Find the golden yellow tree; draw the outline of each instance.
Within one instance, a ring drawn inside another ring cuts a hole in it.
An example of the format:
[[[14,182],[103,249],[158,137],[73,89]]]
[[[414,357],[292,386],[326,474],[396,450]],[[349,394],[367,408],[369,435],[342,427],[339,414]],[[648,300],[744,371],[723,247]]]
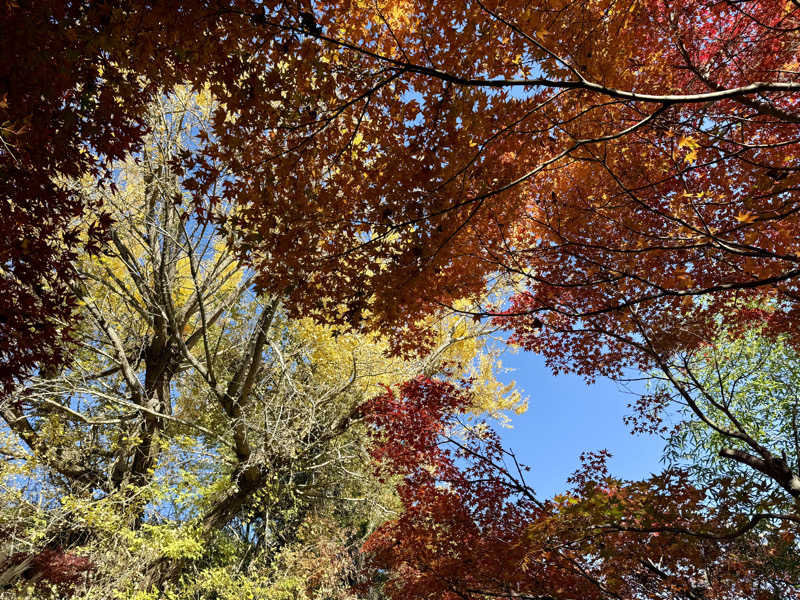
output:
[[[240,265],[232,249],[239,241],[229,232],[186,215],[181,180],[170,162],[207,131],[214,101],[209,93],[181,89],[152,106],[149,116],[152,132],[139,152],[119,165],[115,189],[97,189],[90,180],[80,183],[84,194],[102,194],[115,219],[109,250],[99,256],[82,255],[74,288],[83,316],[67,367],[33,376],[0,406],[5,424],[3,451],[12,459],[4,468],[4,490],[9,507],[2,522],[28,545],[9,545],[6,554],[31,557],[48,548],[85,554],[96,567],[81,592],[88,596],[169,588],[176,594],[250,592],[261,596],[286,588],[310,594],[315,586],[347,596],[347,577],[353,577],[359,540],[391,513],[394,503],[390,489],[373,477],[361,405],[386,387],[422,374],[476,379],[474,411],[500,414],[524,406],[520,396],[495,378],[496,352],[488,348],[492,327],[458,315],[440,315],[425,325],[435,331],[431,355],[411,360],[387,357],[388,347],[379,337],[320,325],[311,319],[289,319],[282,296],[260,294],[253,286],[253,273]],[[15,574],[20,585],[28,578],[47,583],[46,570],[31,568]],[[208,215],[227,215],[233,208],[208,201]],[[225,169],[221,164],[219,186],[226,185]]]

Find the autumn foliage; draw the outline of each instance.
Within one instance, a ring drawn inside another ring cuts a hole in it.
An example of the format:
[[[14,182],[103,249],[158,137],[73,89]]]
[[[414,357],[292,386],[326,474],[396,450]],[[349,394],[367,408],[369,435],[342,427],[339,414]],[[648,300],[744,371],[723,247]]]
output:
[[[791,2],[552,2],[522,6],[476,2],[327,3],[316,6],[246,2],[130,3],[7,3],[3,13],[3,153],[5,196],[16,216],[5,220],[7,324],[7,378],[57,349],[60,333],[46,315],[65,316],[71,226],[89,206],[54,177],[97,172],[142,138],[142,110],[148,98],[177,82],[209,83],[221,104],[201,153],[187,159],[194,193],[238,203],[228,226],[238,231],[241,256],[265,273],[260,285],[279,292],[291,288],[298,310],[328,320],[395,331],[456,298],[481,295],[488,278],[498,273],[512,275],[522,290],[510,310],[520,343],[546,353],[554,364],[592,372],[639,360],[641,353],[608,332],[631,332],[631,308],[669,343],[693,343],[692,334],[732,298],[770,297],[781,305],[772,318],[776,330],[792,331],[797,266],[794,250],[796,168],[798,8]],[[411,350],[420,340],[395,338],[399,349]],[[539,321],[547,323],[544,337],[531,337]],[[508,308],[490,305],[478,312],[494,314]],[[342,314],[332,310],[334,300],[349,306]],[[222,169],[230,175],[223,186],[215,184]],[[108,227],[97,215],[96,233]],[[9,308],[29,305],[23,316]]]
[[[218,91],[238,116],[220,123],[209,151],[241,176],[217,193],[241,205],[231,225],[242,232],[242,253],[268,276],[261,283],[269,288],[291,288],[299,309],[322,318],[391,331],[459,297],[481,295],[489,278],[504,274],[521,290],[508,305],[486,305],[475,316],[505,314],[519,344],[545,353],[556,367],[575,367],[587,373],[615,371],[622,364],[647,362],[647,352],[629,343],[642,322],[654,333],[657,349],[698,343],[722,307],[756,297],[773,299],[779,308],[770,316],[776,330],[792,331],[797,266],[795,252],[797,164],[797,7],[790,3],[610,2],[542,3],[523,6],[474,2],[323,5],[315,13],[314,28],[281,9],[265,12],[263,30],[286,55],[263,70],[249,70],[247,89],[270,105],[243,102],[236,91]],[[216,174],[199,159],[195,165],[199,191],[211,192],[206,179]],[[316,290],[350,307],[336,315]],[[419,342],[398,340],[401,349]],[[255,122],[263,137],[250,135]]]
[[[31,585],[46,589],[51,588],[57,589],[59,593],[69,596],[73,587],[80,582],[87,579],[93,567],[91,561],[85,557],[73,555],[60,549],[47,549],[34,553],[16,553],[7,557],[0,563],[1,577],[5,583],[18,577],[22,577],[31,582]],[[11,571],[12,576],[8,577]]]
[[[800,573],[792,561],[797,531],[791,520],[778,528],[765,530],[760,527],[770,515],[742,516],[744,499],[736,494],[737,483],[721,479],[706,490],[697,489],[687,473],[677,468],[640,482],[623,482],[608,476],[605,452],[584,455],[583,468],[571,476],[572,491],[548,500],[540,499],[526,481],[524,468],[484,423],[467,423],[459,413],[468,405],[469,391],[441,381],[418,378],[371,401],[367,412],[381,433],[375,453],[382,476],[399,478],[398,492],[405,508],[402,516],[378,529],[363,546],[377,566],[393,573],[385,589],[392,598],[474,599],[492,597],[613,599],[617,598],[773,598],[777,587],[786,599],[800,592]]]
[[[195,588],[236,593],[241,574],[220,576],[194,545],[191,521],[209,536],[234,522],[263,529],[241,533],[242,566],[276,527],[293,533],[260,554],[274,569],[301,570],[346,596],[343,569],[325,570],[298,556],[318,531],[324,539],[314,551],[349,569],[367,559],[361,578],[396,598],[790,598],[798,595],[797,534],[800,467],[794,366],[800,311],[800,6],[796,0],[540,0],[530,3],[477,0],[91,2],[91,0],[0,3],[0,405],[14,468],[46,474],[57,505],[111,498],[125,508],[115,513],[136,541],[147,524],[146,501],[209,475],[200,467],[153,492],[163,460],[180,462],[184,446],[210,447],[229,461],[181,524],[182,538],[148,563],[148,584],[173,582],[188,564],[213,582]],[[550,499],[539,498],[525,480],[525,470],[478,415],[519,405],[491,375],[481,393],[473,376],[482,346],[467,341],[503,329],[509,343],[544,355],[553,371],[574,371],[588,379],[640,371],[657,387],[635,403],[634,429],[666,436],[670,468],[642,482],[620,482],[605,472],[605,454],[588,454],[569,491]],[[352,520],[313,514],[311,500],[284,506],[282,493],[303,495],[316,471],[332,464],[347,471],[320,484],[320,493],[396,489],[399,513],[369,537],[360,559],[345,553],[365,534]],[[308,418],[285,454],[256,416],[274,409],[277,424],[289,413]],[[369,454],[377,465],[378,484],[349,462]],[[336,459],[295,467],[301,450]],[[663,419],[674,408],[682,421],[669,431]],[[303,588],[269,573],[268,584]],[[299,399],[313,398],[326,410],[306,409]],[[177,89],[183,108],[164,108]],[[357,365],[356,348],[376,354]],[[27,491],[8,504],[27,508]],[[304,343],[278,368],[298,338]],[[261,519],[265,506],[282,516]],[[202,390],[204,405],[187,403]],[[121,182],[122,171],[142,182]]]

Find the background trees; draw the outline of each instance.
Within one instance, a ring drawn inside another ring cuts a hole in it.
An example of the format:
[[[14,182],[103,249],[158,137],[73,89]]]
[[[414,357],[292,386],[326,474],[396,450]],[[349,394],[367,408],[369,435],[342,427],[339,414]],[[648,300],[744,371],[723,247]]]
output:
[[[76,263],[75,291],[82,314],[65,368],[49,367],[3,400],[0,411],[5,423],[2,527],[6,532],[4,585],[25,587],[30,581],[93,597],[172,590],[176,597],[240,597],[241,593],[301,597],[351,597],[353,585],[362,578],[369,588],[371,576],[359,570],[359,541],[397,506],[390,487],[373,477],[361,406],[385,384],[426,373],[449,377],[469,373],[474,358],[483,351],[490,328],[457,316],[437,324],[436,353],[410,363],[384,357],[385,344],[375,337],[331,330],[308,319],[289,320],[280,298],[254,292],[251,272],[242,268],[231,250],[233,235],[199,220],[186,211],[181,177],[174,170],[170,159],[191,148],[206,129],[215,104],[208,92],[194,95],[182,89],[152,105],[147,116],[151,131],[139,153],[116,165],[116,190],[97,188],[91,178],[76,185],[76,193],[99,195],[114,218],[109,247],[99,256],[83,253]],[[519,398],[502,392],[476,400],[475,411],[513,407]],[[499,389],[490,369],[480,373],[480,382],[494,393]],[[57,577],[57,561],[78,560],[64,577]],[[206,209],[224,214],[231,207],[207,204]]]
[[[798,407],[796,353],[784,339],[765,338],[760,330],[755,329],[745,332],[725,332],[717,340],[698,351],[674,356],[672,362],[664,367],[659,388],[660,393],[673,393],[675,403],[681,405],[686,421],[671,434],[670,445],[673,460],[685,460],[691,456],[689,463],[706,478],[713,472],[715,477],[725,473],[756,479],[766,478],[768,487],[778,486],[783,494],[796,499],[800,495],[797,460],[800,435],[797,416]],[[758,505],[757,494],[752,494],[751,501]]]

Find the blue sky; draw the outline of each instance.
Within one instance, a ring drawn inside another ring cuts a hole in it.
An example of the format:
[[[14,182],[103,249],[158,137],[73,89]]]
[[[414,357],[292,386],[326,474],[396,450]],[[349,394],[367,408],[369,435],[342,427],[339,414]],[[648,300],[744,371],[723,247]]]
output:
[[[515,452],[519,461],[532,468],[525,478],[541,498],[550,497],[567,489],[566,479],[580,464],[579,457],[582,452],[608,449],[613,455],[608,464],[611,475],[627,479],[639,479],[661,470],[663,465],[659,462],[664,445],[663,440],[655,436],[631,435],[622,418],[632,411],[626,406],[635,399],[634,390],[643,388],[643,384],[629,386],[627,391],[616,383],[607,379],[600,379],[590,386],[580,377],[573,375],[554,376],[544,365],[544,359],[536,354],[520,351],[515,353],[506,352],[500,357],[504,366],[515,370],[500,377],[504,381],[514,380],[529,400],[528,412],[520,416],[512,415],[512,429],[499,429],[505,447]]]

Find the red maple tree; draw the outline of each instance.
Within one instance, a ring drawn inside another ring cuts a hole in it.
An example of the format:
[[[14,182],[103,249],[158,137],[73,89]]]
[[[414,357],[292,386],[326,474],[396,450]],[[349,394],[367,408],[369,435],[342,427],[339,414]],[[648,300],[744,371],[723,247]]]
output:
[[[487,598],[563,599],[662,598],[714,599],[791,597],[800,592],[800,569],[793,558],[800,519],[796,514],[757,513],[742,517],[742,505],[748,501],[737,494],[737,482],[722,478],[709,490],[697,489],[686,472],[675,468],[640,482],[627,482],[608,477],[605,452],[584,455],[584,467],[571,477],[572,491],[548,500],[540,499],[525,480],[525,470],[485,424],[466,423],[460,415],[469,405],[469,389],[448,383],[419,377],[374,399],[363,409],[376,428],[376,456],[382,476],[395,477],[405,512],[373,533],[363,548],[372,556],[372,566],[390,573],[385,589],[392,598],[482,599]]]
[[[793,331],[797,274],[795,245],[798,72],[796,61],[800,9],[791,2],[604,1],[576,4],[555,0],[534,4],[412,1],[379,4],[214,2],[158,3],[9,3],[2,9],[3,193],[13,218],[4,220],[3,333],[5,381],[57,350],[62,331],[50,317],[66,318],[73,225],[90,204],[57,179],[96,172],[141,140],[141,111],[150,97],[178,82],[209,83],[220,104],[212,137],[187,164],[194,193],[238,203],[232,223],[243,257],[261,270],[263,288],[291,292],[297,312],[392,332],[400,351],[419,347],[419,337],[396,335],[422,315],[463,296],[480,296],[488,279],[501,272],[525,289],[512,304],[517,341],[547,354],[554,366],[575,367],[589,374],[644,360],[633,345],[615,343],[613,333],[632,331],[631,310],[657,325],[663,344],[691,344],[731,298],[770,297],[781,306],[770,319],[776,330]],[[221,168],[229,175],[223,188],[214,188]],[[96,208],[94,230],[107,230]],[[496,314],[502,307],[486,306],[479,313]]]

